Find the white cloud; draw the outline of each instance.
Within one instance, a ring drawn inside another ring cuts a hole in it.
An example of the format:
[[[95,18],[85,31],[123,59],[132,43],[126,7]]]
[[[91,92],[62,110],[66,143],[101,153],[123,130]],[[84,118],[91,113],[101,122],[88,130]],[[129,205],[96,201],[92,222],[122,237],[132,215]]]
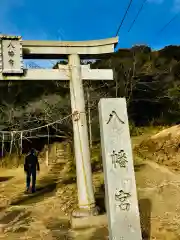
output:
[[[180,0],[174,0],[173,7],[173,11],[178,12],[180,12]]]

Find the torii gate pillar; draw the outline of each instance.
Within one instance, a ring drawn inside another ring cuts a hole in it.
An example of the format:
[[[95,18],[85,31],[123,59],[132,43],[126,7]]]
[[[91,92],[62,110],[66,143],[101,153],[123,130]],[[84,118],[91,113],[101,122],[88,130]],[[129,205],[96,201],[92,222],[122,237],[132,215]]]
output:
[[[70,79],[71,77],[70,84],[71,104],[72,112],[74,115],[72,121],[73,121],[74,143],[75,154],[76,164],[77,179],[78,191],[78,202],[80,210],[95,210],[95,202],[93,190],[92,177],[91,169],[90,154],[88,135],[87,123],[85,109],[85,105],[83,87],[81,73],[80,57],[76,54],[71,54],[73,55],[69,55],[69,67],[71,74]],[[79,213],[75,210],[74,214],[75,216]],[[93,215],[96,213],[94,211]]]

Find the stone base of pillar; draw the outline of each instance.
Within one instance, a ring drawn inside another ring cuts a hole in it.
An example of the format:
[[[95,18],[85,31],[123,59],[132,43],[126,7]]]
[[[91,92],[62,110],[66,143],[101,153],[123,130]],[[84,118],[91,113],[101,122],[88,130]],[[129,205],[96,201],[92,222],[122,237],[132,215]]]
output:
[[[72,212],[72,217],[77,218],[79,218],[91,216],[97,216],[99,213],[99,209],[98,207],[94,207],[89,209],[84,208],[80,208],[76,209]]]
[[[95,207],[89,210],[87,209],[78,209],[74,210],[72,214],[70,220],[72,230],[73,229],[79,229],[90,228],[107,225],[107,216],[105,215],[97,215],[99,214],[99,210],[98,207]]]

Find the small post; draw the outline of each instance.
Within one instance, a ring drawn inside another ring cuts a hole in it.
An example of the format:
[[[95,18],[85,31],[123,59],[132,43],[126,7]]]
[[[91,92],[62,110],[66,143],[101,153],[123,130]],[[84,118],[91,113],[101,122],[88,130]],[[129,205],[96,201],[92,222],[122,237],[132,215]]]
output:
[[[45,159],[46,165],[48,168],[49,164],[49,146],[46,146],[45,149]]]
[[[89,135],[90,149],[92,149],[92,129],[91,114],[91,109],[90,98],[89,89],[88,88],[86,89],[87,95],[87,101],[88,115],[88,123],[89,131]]]

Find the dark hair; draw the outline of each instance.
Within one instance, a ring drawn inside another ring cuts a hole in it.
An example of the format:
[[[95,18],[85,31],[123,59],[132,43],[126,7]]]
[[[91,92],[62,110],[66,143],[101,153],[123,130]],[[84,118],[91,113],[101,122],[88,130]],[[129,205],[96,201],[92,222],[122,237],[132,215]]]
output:
[[[35,149],[33,147],[30,151],[31,154],[35,154]]]

